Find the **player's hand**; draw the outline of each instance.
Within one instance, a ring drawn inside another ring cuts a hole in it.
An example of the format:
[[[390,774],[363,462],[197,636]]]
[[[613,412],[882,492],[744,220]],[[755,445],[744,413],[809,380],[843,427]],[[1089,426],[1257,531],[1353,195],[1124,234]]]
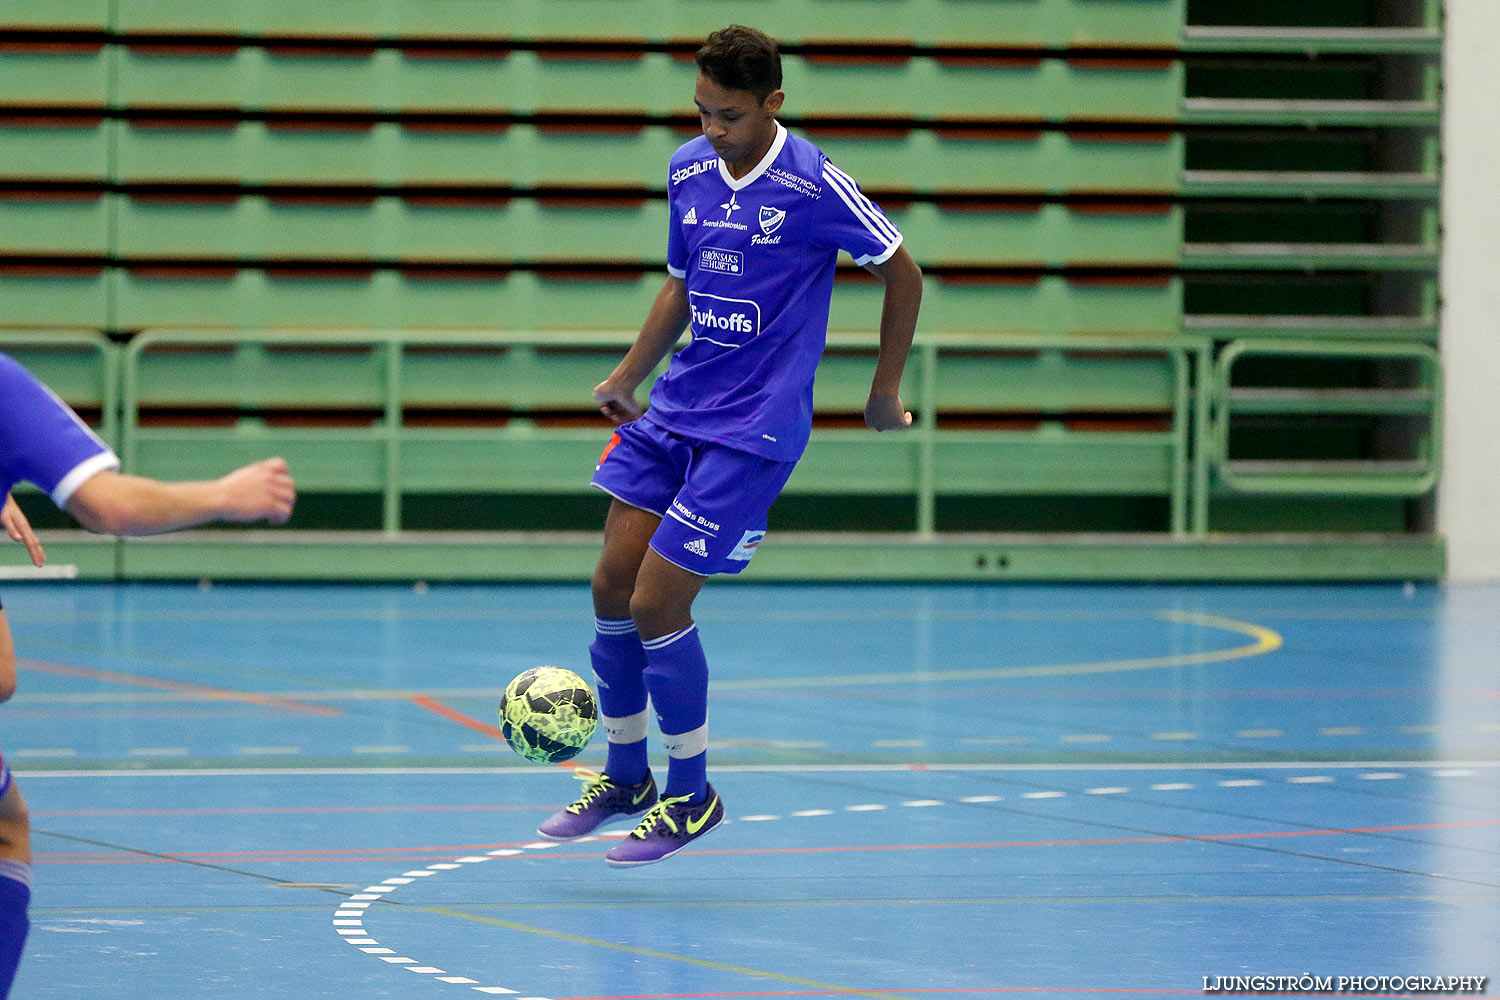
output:
[[[284,524],[291,515],[296,499],[295,486],[284,459],[278,457],[266,459],[238,469],[221,478],[218,483],[224,494],[220,518],[232,522],[246,522],[264,519],[273,524]]]
[[[617,425],[639,418],[643,411],[635,399],[633,391],[626,391],[607,378],[594,388],[593,394],[602,414],[613,423]]]
[[[6,494],[3,509],[0,509],[0,522],[11,539],[24,544],[34,566],[41,567],[45,564],[45,552],[24,513],[11,495]]]
[[[885,395],[872,393],[867,401],[865,409],[866,425],[878,432],[889,430],[903,429],[911,426],[913,419],[912,414],[906,410],[898,394]]]

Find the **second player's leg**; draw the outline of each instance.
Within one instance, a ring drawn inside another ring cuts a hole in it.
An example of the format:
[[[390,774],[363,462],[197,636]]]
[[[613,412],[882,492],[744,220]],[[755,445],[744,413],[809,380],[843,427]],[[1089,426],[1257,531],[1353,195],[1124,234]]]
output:
[[[0,798],[0,998],[7,996],[18,965],[29,928],[30,874],[29,821],[25,803],[15,782],[11,781]]]

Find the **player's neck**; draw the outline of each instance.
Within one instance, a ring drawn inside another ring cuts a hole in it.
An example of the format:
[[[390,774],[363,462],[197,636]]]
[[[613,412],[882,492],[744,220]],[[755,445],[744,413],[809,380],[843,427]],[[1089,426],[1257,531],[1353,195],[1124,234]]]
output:
[[[765,157],[775,142],[777,131],[776,123],[773,119],[763,139],[754,146],[754,152],[735,162],[725,161],[725,166],[730,176],[735,180],[739,180],[752,171]]]

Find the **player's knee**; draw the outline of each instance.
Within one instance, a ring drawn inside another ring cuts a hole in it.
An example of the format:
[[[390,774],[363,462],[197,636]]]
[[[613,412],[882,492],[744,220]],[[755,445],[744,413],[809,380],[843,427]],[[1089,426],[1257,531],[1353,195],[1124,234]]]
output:
[[[0,850],[0,856],[9,856],[18,853],[25,854],[29,838],[29,810],[18,789],[12,784],[0,802]]]
[[[17,673],[14,652],[8,649],[0,649],[0,702],[8,701],[15,693],[17,688]]]
[[[605,617],[623,617],[630,605],[635,583],[635,574],[613,566],[602,559],[595,569],[590,582],[595,611]]]
[[[630,614],[636,625],[638,633],[644,638],[657,638],[686,627],[691,623],[690,607],[682,606],[668,594],[656,590],[643,584],[637,586],[630,600]]]

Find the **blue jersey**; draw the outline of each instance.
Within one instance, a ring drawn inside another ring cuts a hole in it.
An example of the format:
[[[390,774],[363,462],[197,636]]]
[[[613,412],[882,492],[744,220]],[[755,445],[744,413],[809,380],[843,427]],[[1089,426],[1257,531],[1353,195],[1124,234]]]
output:
[[[18,482],[28,480],[49,494],[56,505],[62,508],[80,485],[100,471],[119,469],[119,461],[111,449],[100,440],[67,405],[11,357],[0,353],[0,495],[8,492]]]
[[[901,233],[816,146],[777,125],[774,143],[760,163],[741,179],[733,179],[703,136],[681,146],[670,159],[668,272],[685,280],[691,311],[691,342],[673,356],[667,372],[653,385],[646,419],[680,435],[716,442],[777,461],[795,461],[804,450],[811,430],[813,373],[824,348],[838,250],[846,250],[858,264],[885,262],[901,244]]]

